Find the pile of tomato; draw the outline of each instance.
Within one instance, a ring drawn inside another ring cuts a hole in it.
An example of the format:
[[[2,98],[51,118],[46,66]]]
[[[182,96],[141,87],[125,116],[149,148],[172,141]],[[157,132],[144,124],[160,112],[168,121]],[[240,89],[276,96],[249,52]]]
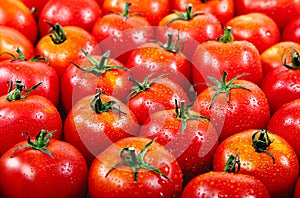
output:
[[[297,0],[200,0],[77,0],[1,0],[0,8],[0,197],[152,197],[260,197],[265,198],[300,197],[299,161],[300,155],[300,5]]]

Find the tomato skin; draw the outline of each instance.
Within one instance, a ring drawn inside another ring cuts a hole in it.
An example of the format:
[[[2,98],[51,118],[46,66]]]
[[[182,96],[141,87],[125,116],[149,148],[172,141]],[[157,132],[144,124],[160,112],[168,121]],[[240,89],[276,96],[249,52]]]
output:
[[[300,196],[300,179],[298,178],[295,188],[293,198],[299,198]]]
[[[89,194],[91,198],[102,196],[105,197],[137,197],[180,197],[182,185],[182,173],[179,165],[175,157],[166,149],[158,143],[154,142],[149,148],[145,155],[145,162],[149,163],[154,167],[158,169],[166,175],[169,179],[169,180],[151,171],[143,169],[138,169],[138,174],[137,181],[135,184],[132,169],[126,166],[119,166],[105,177],[110,168],[121,161],[119,154],[122,149],[131,147],[135,148],[136,152],[140,152],[141,150],[151,139],[140,137],[131,137],[129,138],[125,138],[113,144],[100,154],[97,157],[94,161],[90,169],[88,186],[89,190]]]
[[[16,51],[18,47],[23,53],[25,57],[32,57],[35,55],[35,51],[34,46],[28,38],[16,29],[6,26],[0,25],[0,37],[1,41],[0,46],[0,51],[1,55],[0,56],[0,61],[6,60],[8,59],[12,59],[12,56],[7,54],[2,54],[2,53],[7,52],[12,54],[16,56],[18,56],[17,52]]]
[[[87,187],[87,179],[88,173],[87,166],[83,157],[77,149],[68,143],[58,140],[52,140],[47,147],[54,157],[54,159],[48,155],[40,151],[28,148],[22,149],[16,152],[11,156],[12,150],[28,142],[22,141],[14,146],[4,154],[2,156],[0,160],[0,189],[1,197],[23,197],[24,195],[27,197],[62,197],[83,197],[86,195]]]
[[[22,1],[10,0],[3,0],[0,6],[0,14],[1,12],[0,20],[0,24],[6,26],[14,28],[21,32],[24,35],[29,39],[32,44],[34,44],[37,38],[38,32],[37,24],[34,17],[31,13],[29,9]]]
[[[139,126],[137,124],[137,120],[132,112],[128,108],[125,104],[113,97],[101,94],[101,98],[102,102],[107,102],[113,100],[118,102],[120,106],[120,110],[127,114],[119,114],[115,111],[109,111],[101,113],[96,113],[90,106],[90,101],[93,99],[94,95],[90,95],[85,97],[81,99],[74,105],[72,109],[69,113],[64,123],[64,139],[73,145],[78,148],[85,158],[89,166],[97,155],[109,146],[115,142],[123,138],[134,136],[138,133]]]
[[[44,128],[50,131],[55,130],[57,131],[52,135],[56,139],[61,139],[62,135],[62,121],[59,113],[57,109],[51,101],[42,96],[36,95],[29,95],[26,99],[9,102],[6,98],[6,95],[0,97],[0,126],[1,124],[0,132],[1,136],[0,152],[0,156],[15,144],[23,140],[25,136],[22,136],[22,133],[28,131],[34,138],[42,128]]]
[[[91,32],[93,26],[98,18],[102,16],[102,12],[99,6],[95,0],[86,0],[76,1],[76,3],[72,0],[49,0],[43,8],[39,16],[38,23],[41,38],[47,34],[49,27],[44,21],[46,20],[51,23],[58,23],[64,26],[76,26],[81,28],[87,31],[87,32]]]
[[[243,131],[232,136],[221,142],[214,155],[213,168],[214,171],[222,171],[224,168],[230,154],[238,154],[241,164],[239,173],[242,174],[252,175],[261,181],[267,188],[271,196],[275,198],[284,197],[291,197],[295,185],[299,175],[299,164],[297,156],[294,150],[286,140],[276,134],[268,133],[269,138],[273,141],[267,149],[274,157],[274,164],[270,155],[263,152],[260,153],[256,152],[252,145],[252,136],[258,129],[251,129],[249,130]]]
[[[32,13],[36,20],[38,20],[38,18],[43,8],[48,1],[49,0],[22,0],[22,1],[30,10],[34,8],[35,9],[33,13]]]
[[[210,198],[215,196],[218,197],[249,197],[266,198],[270,197],[269,193],[267,189],[263,183],[254,177],[248,175],[223,172],[214,172],[212,171],[207,173],[201,174],[189,182],[184,188],[181,198]]]
[[[261,53],[273,45],[278,43],[281,38],[280,31],[273,19],[266,15],[261,13],[250,13],[248,14],[236,16],[227,22],[225,26],[232,26],[232,33],[236,41],[237,40],[245,40],[250,42],[255,45],[259,52]]]
[[[300,16],[295,16],[294,18],[290,20],[283,30],[282,35],[282,41],[291,41],[296,43],[300,43]]]
[[[0,95],[6,95],[8,88],[7,81],[8,83],[11,79],[14,83],[17,80],[21,80],[28,87],[32,87],[38,83],[42,82],[38,89],[33,91],[34,94],[43,96],[48,99],[56,106],[58,106],[59,100],[59,80],[55,70],[44,62],[34,62],[19,60],[6,60],[0,62]]]

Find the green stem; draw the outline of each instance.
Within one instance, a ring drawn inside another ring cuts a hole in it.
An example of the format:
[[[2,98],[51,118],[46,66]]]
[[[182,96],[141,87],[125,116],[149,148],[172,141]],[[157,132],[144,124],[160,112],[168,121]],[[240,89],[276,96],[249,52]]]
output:
[[[230,26],[226,26],[228,27],[224,28],[224,32],[222,36],[218,38],[219,41],[223,43],[229,43],[234,41],[234,37],[232,33],[232,27]]]
[[[62,26],[61,25],[57,23],[54,25],[51,23],[45,20],[44,22],[48,24],[50,27],[49,31],[48,29],[48,34],[53,42],[53,43],[58,44],[60,44],[66,41],[67,38]]]
[[[42,83],[42,82],[39,83],[35,85],[29,89],[26,89],[26,87],[20,80],[16,80],[15,84],[15,88],[13,90],[13,85],[12,81],[10,81],[8,93],[6,97],[7,100],[11,102],[12,101],[21,100],[27,98],[28,94],[37,89]],[[25,91],[25,95],[24,93]]]
[[[129,15],[129,11],[131,4],[131,3],[126,2],[125,5],[125,7],[123,11],[122,16],[124,17],[123,20],[124,21],[126,21],[128,19]]]
[[[275,163],[275,159],[271,152],[270,152],[267,150],[269,146],[270,146],[273,141],[271,141],[269,137],[268,132],[267,130],[257,130],[252,136],[252,145],[256,152],[260,153],[263,152],[269,155],[272,159],[273,163]],[[258,135],[258,139],[256,139],[257,133]]]

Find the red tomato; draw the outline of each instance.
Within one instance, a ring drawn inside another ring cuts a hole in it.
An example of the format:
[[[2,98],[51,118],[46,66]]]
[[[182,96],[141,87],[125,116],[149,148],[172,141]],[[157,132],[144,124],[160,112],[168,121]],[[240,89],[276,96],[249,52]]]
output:
[[[34,44],[37,38],[38,32],[37,24],[34,17],[27,6],[21,1],[19,0],[2,0],[0,6],[0,14],[1,12],[0,21],[0,25],[2,25],[14,28],[19,31],[28,38],[31,43]]]
[[[96,157],[90,169],[89,176],[89,184],[88,182],[89,196],[92,198],[101,196],[106,197],[125,197],[139,198],[172,197],[179,197],[182,189],[182,172],[176,158],[166,149],[161,145],[148,138],[138,137],[132,137],[128,138],[125,138],[113,144]]]
[[[255,45],[259,52],[261,53],[273,45],[280,41],[280,31],[273,19],[266,15],[261,13],[250,13],[248,14],[236,16],[226,23],[226,26],[232,26],[232,33],[236,41],[237,40],[245,40],[250,42]]]
[[[99,41],[102,51],[110,50],[112,57],[116,58],[125,64],[129,55],[132,50],[154,38],[154,31],[150,25],[146,18],[136,14],[129,14],[130,4],[126,3],[122,13],[109,13],[101,18],[98,19],[93,27],[92,31],[92,35]]]
[[[283,30],[282,35],[282,41],[292,41],[298,43],[300,43],[300,13],[299,15],[294,17],[294,18],[290,20]]]
[[[196,177],[186,185],[183,191],[181,198],[197,198],[226,197],[247,197],[266,198],[270,197],[269,193],[265,185],[260,181],[256,178],[252,176],[243,174],[238,174],[223,172],[216,172],[210,171],[212,172],[202,174]]]
[[[11,80],[14,82],[18,80],[22,81],[26,86],[31,87],[41,82],[42,82],[38,89],[33,91],[33,94],[43,96],[50,100],[55,106],[58,106],[59,100],[59,80],[55,70],[51,67],[39,57],[33,57],[29,60],[27,60],[23,53],[19,49],[17,50],[21,57],[14,57],[14,60],[8,60],[0,61],[0,96],[7,94],[7,82]]]
[[[8,59],[12,59],[14,58],[10,55],[8,53],[12,54],[16,56],[19,54],[15,51],[19,48],[23,53],[25,57],[32,57],[35,55],[35,51],[34,46],[26,36],[21,33],[17,30],[16,29],[5,26],[0,25],[0,41],[1,39],[0,46],[0,61],[2,61]]]
[[[174,0],[173,5],[172,3],[173,10],[183,11],[186,9],[186,5],[190,4],[194,5],[192,11],[207,12],[213,14],[224,26],[233,16],[234,18],[234,4],[233,0],[221,0],[217,1],[213,0],[200,0],[202,1],[196,0]]]
[[[263,13],[267,15],[273,19],[281,30],[283,30],[283,29],[291,19],[300,14],[300,5],[298,0],[268,0],[264,1],[258,0],[234,0],[235,10],[236,15],[249,14],[247,13],[258,12]]]
[[[33,15],[34,15],[35,19],[38,20],[38,18],[42,10],[45,5],[49,0],[22,0],[23,3],[31,10]]]
[[[60,79],[66,69],[70,64],[70,60],[75,61],[80,58],[84,57],[81,50],[83,50],[90,54],[97,46],[97,42],[95,38],[89,33],[83,29],[79,27],[73,26],[67,26],[63,27],[58,24],[52,25],[54,24],[48,24],[51,26],[49,31],[49,35],[44,36],[40,39],[35,47],[36,51],[36,54],[39,54],[44,57],[48,58],[50,65],[55,69]],[[100,49],[97,49],[95,53],[98,54],[100,53]],[[85,39],[79,39],[83,37]]]
[[[214,127],[209,121],[208,119],[191,110],[189,104],[186,108],[184,105],[184,101],[181,101],[180,108],[176,105],[176,109],[164,110],[152,114],[144,123],[139,132],[139,136],[144,136],[151,139],[156,138],[157,142],[165,146],[176,158],[182,169],[184,181],[185,184],[198,174],[206,172],[206,170],[212,168],[212,163],[213,155],[218,145],[218,136]]]
[[[50,131],[54,130],[58,131],[52,136],[59,140],[62,136],[62,121],[59,113],[57,109],[51,101],[42,96],[36,95],[28,95],[33,89],[38,89],[37,85],[29,89],[26,88],[20,81],[16,81],[15,85],[15,89],[11,89],[8,94],[0,97],[0,134],[1,138],[0,149],[0,156],[15,144],[23,140],[22,133],[26,131],[30,131],[31,135],[35,136],[39,132],[42,127]]]
[[[197,96],[193,109],[201,115],[208,117],[214,125],[220,136],[219,137],[220,141],[222,141],[228,137],[241,131],[256,128],[265,128],[270,118],[270,111],[268,101],[263,91],[255,84],[249,81],[243,80],[236,80],[239,76],[229,81],[225,81],[228,74],[224,73],[221,81],[219,83],[216,79],[212,79],[212,81],[217,84],[206,89]]]
[[[157,26],[160,20],[170,12],[170,1],[168,0],[160,1],[162,0],[142,0],[144,1],[136,0],[104,0],[102,8],[105,15],[111,12],[122,12],[125,6],[126,2],[130,3],[131,4],[130,13],[137,13],[141,15],[146,18],[149,23],[153,26]]]
[[[268,130],[286,139],[295,150],[297,154],[298,158],[300,158],[300,147],[299,143],[300,139],[300,124],[299,126],[300,118],[300,99],[297,99],[285,104],[277,110],[271,118],[267,126]]]
[[[291,64],[291,62],[290,57],[286,56],[284,56],[289,50],[294,49],[297,51],[300,51],[300,44],[293,42],[286,41],[282,41],[272,46],[259,55],[261,60],[264,73],[264,75],[278,67],[281,67],[283,63],[283,57],[288,59],[286,60],[287,64]]]
[[[46,21],[53,23],[58,23],[63,26],[76,26],[81,28],[87,31],[87,32],[91,32],[93,26],[98,18],[102,16],[102,12],[99,6],[95,0],[82,0],[78,1],[68,0],[49,0],[43,8],[39,16],[38,23],[41,38],[47,34],[49,27],[45,22]]]
[[[65,142],[58,140],[51,140],[52,133],[46,135],[47,131],[46,130],[42,130],[33,142],[29,139],[27,142],[23,141],[15,145],[2,156],[0,160],[0,193],[1,197],[42,197],[46,198],[55,197],[86,197],[88,169],[84,159],[80,152],[73,146]]]
[[[69,113],[64,123],[64,136],[65,140],[73,145],[81,151],[87,161],[89,166],[97,155],[113,143],[123,138],[136,135],[138,131],[137,121],[134,115],[125,104],[111,96],[104,95],[99,92],[95,95],[87,96],[78,101]]]
[[[213,168],[214,171],[222,171],[226,164],[229,155],[237,152],[240,160],[240,168],[239,173],[242,174],[252,175],[261,181],[267,188],[272,198],[291,197],[296,183],[299,176],[299,164],[297,156],[294,150],[287,141],[278,135],[269,133],[265,130],[250,129],[236,134],[221,142],[214,155]]]

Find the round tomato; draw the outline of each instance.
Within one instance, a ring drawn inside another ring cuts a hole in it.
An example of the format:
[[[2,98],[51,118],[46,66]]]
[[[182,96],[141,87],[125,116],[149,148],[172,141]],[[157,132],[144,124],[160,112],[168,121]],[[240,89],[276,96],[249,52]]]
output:
[[[128,137],[130,138],[125,138],[113,144],[100,154],[97,157],[90,168],[88,184],[89,194],[91,198],[103,196],[104,197],[129,197],[138,198],[142,197],[146,198],[163,197],[179,197],[182,189],[182,172],[176,158],[166,149],[161,145],[153,140],[142,137]]]
[[[23,141],[15,145],[0,158],[0,193],[1,197],[41,197],[48,198],[59,197],[63,198],[68,197],[85,197],[87,189],[87,181],[88,171],[86,163],[80,152],[73,146],[65,142],[58,140],[51,140],[52,133],[51,132],[47,134],[47,130],[41,130],[34,141],[31,141],[28,134],[28,141]]]

